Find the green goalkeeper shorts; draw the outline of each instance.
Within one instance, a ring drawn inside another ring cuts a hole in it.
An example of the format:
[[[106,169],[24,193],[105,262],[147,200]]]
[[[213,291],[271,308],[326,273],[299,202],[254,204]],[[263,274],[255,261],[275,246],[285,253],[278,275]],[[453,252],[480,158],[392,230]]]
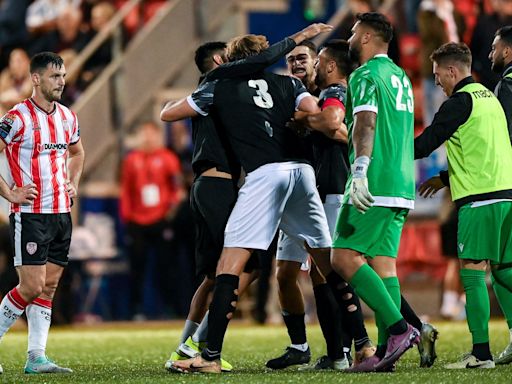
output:
[[[344,204],[339,214],[333,239],[333,248],[351,249],[359,252],[370,258],[377,256],[387,256],[396,258],[398,253],[401,234],[409,210],[404,208],[382,207],[372,207],[364,214],[359,213],[352,205]]]
[[[478,260],[488,260],[495,265],[512,263],[512,201],[502,201],[496,203],[481,205],[485,203],[481,202],[469,203],[461,207],[458,214],[458,233],[457,237],[458,241],[457,247],[459,259]]]

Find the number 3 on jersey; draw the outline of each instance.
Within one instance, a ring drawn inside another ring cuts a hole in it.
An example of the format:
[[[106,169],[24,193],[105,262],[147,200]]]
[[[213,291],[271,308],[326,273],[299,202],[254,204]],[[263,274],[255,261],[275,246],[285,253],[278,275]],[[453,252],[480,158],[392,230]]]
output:
[[[396,97],[396,109],[399,111],[403,111],[407,110],[409,113],[413,113],[414,108],[413,95],[412,88],[409,80],[405,75],[402,80],[395,75],[391,75],[391,82],[393,87],[398,89]],[[405,97],[407,103],[403,103],[404,87],[407,93]]]
[[[253,96],[254,103],[261,108],[269,109],[273,107],[273,100],[271,96],[268,92],[268,85],[266,81],[262,79],[258,79],[256,80],[249,80],[248,83],[249,87],[256,89],[256,96]]]

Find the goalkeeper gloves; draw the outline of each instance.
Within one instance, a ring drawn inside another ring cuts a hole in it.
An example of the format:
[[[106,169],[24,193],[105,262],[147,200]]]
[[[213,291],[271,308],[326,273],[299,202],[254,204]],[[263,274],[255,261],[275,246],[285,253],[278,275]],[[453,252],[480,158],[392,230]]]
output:
[[[357,157],[351,167],[352,173],[352,180],[350,188],[350,195],[353,205],[359,212],[364,214],[374,203],[374,199],[368,189],[367,169],[370,163],[370,158],[366,156]]]

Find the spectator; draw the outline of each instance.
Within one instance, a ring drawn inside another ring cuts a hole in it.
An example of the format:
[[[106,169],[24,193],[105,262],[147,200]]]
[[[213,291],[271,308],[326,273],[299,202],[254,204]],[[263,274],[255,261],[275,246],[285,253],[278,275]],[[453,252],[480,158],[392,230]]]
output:
[[[157,288],[165,286],[169,271],[160,265],[169,265],[167,258],[173,257],[170,253],[172,237],[172,232],[169,226],[169,219],[173,217],[181,197],[180,179],[181,175],[179,160],[175,154],[163,147],[162,131],[155,122],[147,122],[139,126],[140,147],[126,156],[122,165],[120,205],[121,217],[126,224],[127,238],[126,244],[131,267],[131,285],[132,289],[131,306],[133,313],[139,319],[143,313],[143,295],[146,267],[150,250],[154,250],[157,264]],[[166,294],[160,289],[160,293]],[[151,271],[153,276],[155,271]]]
[[[113,56],[112,53],[112,49],[114,41],[113,37],[109,37],[95,52],[84,65],[84,70],[82,74],[82,80],[85,86],[86,85],[93,81],[96,76],[111,62]],[[89,36],[91,40],[95,35],[103,30],[107,25],[116,12],[114,5],[107,1],[103,1],[94,5],[91,11],[91,29],[89,32]]]
[[[464,33],[465,27],[463,16],[455,10],[451,0],[423,0],[420,5],[420,9],[418,13],[418,24],[420,36],[422,44],[421,51],[421,65],[420,70],[422,78],[423,96],[423,122],[425,127],[431,124],[434,115],[441,105],[445,98],[442,88],[436,86],[432,72],[432,63],[429,57],[433,51],[445,43],[450,42],[461,42]]]
[[[86,46],[90,39],[87,35],[80,30],[82,14],[79,9],[71,6],[67,6],[61,11],[56,20],[56,29],[50,31],[34,40],[31,44],[31,49],[33,53],[44,51],[50,51],[59,52],[70,49],[78,53]]]
[[[496,30],[504,26],[512,24],[512,0],[493,0],[492,4],[494,12],[490,14],[482,13],[479,17],[472,36],[470,47],[473,59],[473,70],[479,78],[479,82],[489,89],[493,90],[500,79],[500,75],[492,72],[491,67],[491,63],[488,57],[489,53],[489,48],[492,44]]]
[[[10,109],[16,104],[29,97],[32,92],[32,84],[29,72],[30,59],[25,51],[20,48],[16,48],[10,54],[8,67],[3,70],[0,75],[0,111],[2,115]]]
[[[0,68],[4,68],[7,64],[9,55],[14,48],[25,45],[28,40],[28,34],[25,22],[26,13],[28,5],[31,3],[31,0],[2,0],[0,3]]]
[[[80,0],[34,0],[28,7],[26,17],[26,25],[29,32],[33,37],[37,37],[42,34],[55,30],[57,26],[57,20],[60,14],[69,6],[76,8],[80,5]]]

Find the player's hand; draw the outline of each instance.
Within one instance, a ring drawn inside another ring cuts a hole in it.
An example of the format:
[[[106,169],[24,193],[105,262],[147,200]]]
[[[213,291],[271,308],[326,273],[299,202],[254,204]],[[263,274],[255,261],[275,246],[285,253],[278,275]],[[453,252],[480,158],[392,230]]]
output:
[[[77,189],[76,187],[71,181],[67,180],[66,183],[66,191],[68,194],[70,199],[77,197]]]
[[[421,196],[425,198],[432,197],[440,190],[445,187],[440,177],[439,176],[435,176],[422,183],[419,188],[418,191],[420,195]]]
[[[333,26],[327,24],[321,23],[314,23],[305,28],[301,31],[289,37],[299,44],[305,40],[311,39],[321,33],[330,32],[333,30]]]
[[[373,197],[369,191],[368,186],[368,181],[367,177],[357,178],[353,177],[352,182],[350,188],[350,196],[352,200],[353,205],[359,212],[364,214],[369,208],[373,206],[374,201]]]
[[[27,205],[33,203],[38,194],[35,184],[30,184],[20,187],[14,186],[9,195],[9,199],[8,200],[12,203]]]
[[[374,203],[374,199],[369,190],[368,185],[367,172],[370,162],[370,158],[367,156],[358,156],[355,160],[351,167],[352,175],[352,180],[349,193],[354,206],[360,213],[364,214]]]

